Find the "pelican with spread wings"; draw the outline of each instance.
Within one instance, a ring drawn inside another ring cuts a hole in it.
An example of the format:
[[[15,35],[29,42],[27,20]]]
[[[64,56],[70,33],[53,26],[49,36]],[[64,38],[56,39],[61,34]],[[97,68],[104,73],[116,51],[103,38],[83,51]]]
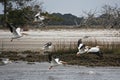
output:
[[[49,68],[50,69],[51,69],[56,66],[63,65],[67,64],[67,62],[60,60],[58,59],[60,58],[55,58],[51,55],[53,54],[50,54],[48,55],[49,63],[51,63],[51,64]]]
[[[14,39],[20,38],[24,35],[29,35],[25,33],[21,33],[21,29],[22,28],[18,27],[17,28],[11,24],[7,22],[7,27],[9,27],[11,33],[13,33],[14,37],[11,38],[11,43],[13,40]]]
[[[35,22],[42,22],[45,18],[43,15],[42,17],[39,11],[35,16],[34,21]]]

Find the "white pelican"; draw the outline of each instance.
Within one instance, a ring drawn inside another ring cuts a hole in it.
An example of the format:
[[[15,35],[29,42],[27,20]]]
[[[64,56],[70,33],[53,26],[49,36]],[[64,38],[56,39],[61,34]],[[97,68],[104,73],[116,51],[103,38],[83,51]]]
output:
[[[99,52],[100,50],[99,46],[93,47],[86,46],[85,49],[86,47],[87,53],[92,52]]]
[[[90,47],[90,48],[87,46],[86,45],[84,50],[81,50],[80,48],[79,53],[78,51],[76,55],[79,56],[80,54],[87,53],[91,53],[95,54],[101,58],[103,57],[103,54],[100,49],[99,46],[94,47]]]
[[[51,69],[56,66],[63,65],[67,64],[67,62],[59,60],[59,58],[53,58],[51,54],[48,55],[49,61],[51,64],[49,68],[50,69]]]
[[[47,42],[43,47],[44,53],[51,52],[53,47],[52,42]]]
[[[85,48],[85,44],[82,43],[82,39],[79,39],[78,42],[77,46],[78,44],[78,51],[80,49],[84,49]]]
[[[6,64],[13,63],[7,58],[2,58],[1,61],[2,64]]]
[[[85,47],[86,46],[82,43],[82,39],[79,39],[77,44],[78,46],[78,51],[76,55],[79,56],[79,54],[82,54],[86,52]]]
[[[13,40],[14,39],[20,38],[24,35],[29,35],[25,33],[21,33],[21,29],[22,28],[18,27],[17,28],[11,24],[7,22],[7,28],[8,26],[11,32],[12,34],[13,32],[14,37],[11,38],[11,43]]]
[[[35,16],[35,18],[33,22],[42,22],[45,18],[45,17],[40,15],[40,12],[38,12]]]
[[[95,54],[101,58],[103,57],[103,54],[100,49],[99,46],[94,47],[90,47],[90,49],[87,45],[86,48],[87,53],[91,53]]]

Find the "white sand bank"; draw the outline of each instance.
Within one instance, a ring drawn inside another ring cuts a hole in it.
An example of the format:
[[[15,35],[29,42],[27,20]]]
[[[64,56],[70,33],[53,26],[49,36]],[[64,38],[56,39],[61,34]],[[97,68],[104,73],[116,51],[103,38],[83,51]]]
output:
[[[120,30],[116,30],[114,29],[110,30],[104,29],[77,29],[79,30],[73,29],[61,29],[57,30],[30,30],[26,32],[23,32],[29,34],[28,36],[24,36],[21,38],[17,40],[15,40],[12,42],[10,42],[10,38],[13,36],[10,32],[10,31],[5,30],[4,32],[4,30],[0,30],[0,48],[6,50],[6,49],[9,50],[34,50],[36,51],[41,50],[42,47],[45,43],[50,41],[54,43],[55,44],[61,41],[62,41],[69,44],[71,42],[77,42],[78,39],[81,38],[84,40],[82,41],[95,41],[93,40],[108,42],[114,42],[118,44],[119,43],[120,45]],[[84,38],[84,37],[88,37],[89,38]]]

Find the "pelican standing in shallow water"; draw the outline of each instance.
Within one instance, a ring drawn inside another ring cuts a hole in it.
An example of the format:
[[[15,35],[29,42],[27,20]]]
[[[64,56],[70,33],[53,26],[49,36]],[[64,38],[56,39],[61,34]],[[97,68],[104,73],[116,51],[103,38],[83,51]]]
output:
[[[24,35],[29,35],[25,33],[21,33],[21,29],[22,28],[18,27],[17,28],[11,24],[7,22],[7,28],[8,26],[11,32],[12,34],[13,32],[14,37],[11,38],[11,43],[13,40],[14,39],[20,38]]]
[[[48,68],[51,69],[56,66],[63,65],[67,64],[67,62],[59,60],[59,58],[55,58],[51,56],[53,55],[50,54],[48,55],[49,63],[51,63],[50,67]]]

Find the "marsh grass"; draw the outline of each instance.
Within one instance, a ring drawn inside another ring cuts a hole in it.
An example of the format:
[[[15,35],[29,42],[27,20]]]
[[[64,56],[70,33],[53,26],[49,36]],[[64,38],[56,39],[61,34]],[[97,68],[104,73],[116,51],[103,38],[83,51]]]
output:
[[[76,56],[77,50],[78,52],[77,46],[77,42],[74,42],[70,41],[70,42],[66,44],[65,40],[64,42],[59,41],[57,45],[54,46],[54,49],[52,53],[53,55],[57,56],[63,60],[67,62],[69,63],[67,64],[76,65],[93,66],[120,66],[120,44],[113,41],[114,42],[109,43],[109,42],[93,40],[94,41],[84,41],[84,44],[90,46],[100,46],[100,48],[103,53],[103,58],[101,59],[97,56],[93,54],[83,54],[78,57]]]
[[[14,51],[3,51],[1,55],[0,53],[0,58],[8,58],[13,61],[19,61],[19,60],[31,62],[41,62],[48,61],[47,56],[48,55],[41,55],[41,53],[40,52],[36,52],[27,50],[27,51],[20,52]]]
[[[103,59],[101,59],[97,56],[92,54],[83,54],[78,57],[76,56],[77,50],[78,52],[77,46],[77,42],[73,41],[58,41],[54,43],[57,43],[52,46],[54,46],[52,52],[53,56],[59,57],[60,59],[65,61],[69,63],[68,64],[72,65],[76,65],[91,66],[120,66],[120,43],[117,43],[114,41],[110,43],[109,42],[93,40],[91,41],[86,40],[82,42],[85,43],[83,44],[90,46],[100,46],[100,48],[103,53]],[[45,55],[41,54],[41,52],[27,50],[27,51],[18,52],[16,51],[2,51],[2,54],[0,54],[0,58],[9,58],[9,59],[14,61],[21,60],[31,62],[41,62],[48,61],[48,55]],[[3,46],[4,48],[4,44],[2,44]]]
[[[56,45],[54,45],[53,52],[51,53],[62,54],[71,54],[76,53],[77,49],[76,42],[72,42],[68,41],[70,42],[62,41],[58,41]]]
[[[120,54],[120,43],[116,43],[115,41],[110,42],[112,43],[108,42],[102,41],[92,40],[94,41],[84,41],[83,43],[86,45],[91,47],[98,46],[100,47],[101,51],[105,53],[105,54],[109,53],[114,54],[118,54],[116,53]],[[68,42],[64,41],[58,41],[56,45],[54,45],[54,47],[53,52],[56,53],[61,53],[65,54],[68,53],[73,53],[73,54],[77,52],[78,51],[77,46],[77,42],[71,41]]]

